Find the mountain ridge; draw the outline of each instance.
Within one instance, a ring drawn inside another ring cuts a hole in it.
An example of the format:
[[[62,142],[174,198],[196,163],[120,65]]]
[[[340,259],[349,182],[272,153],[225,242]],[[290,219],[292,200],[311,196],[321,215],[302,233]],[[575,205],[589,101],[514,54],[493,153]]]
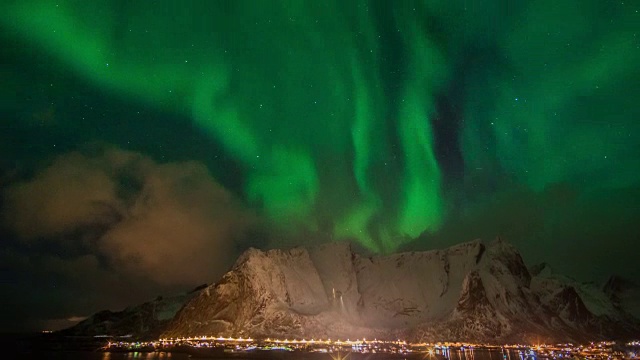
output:
[[[100,312],[62,333],[76,335],[131,335],[140,338],[199,336],[241,336],[259,338],[364,338],[505,343],[510,342],[576,342],[629,337],[638,333],[640,329],[637,313],[640,288],[634,282],[613,275],[603,287],[581,282],[556,273],[545,262],[527,268],[521,255],[512,244],[499,239],[489,243],[476,240],[430,251],[410,251],[382,256],[367,256],[356,253],[349,243],[326,243],[307,248],[261,250],[251,247],[241,255],[230,270],[217,282],[199,287],[188,293],[156,299],[118,312]]]
[[[156,338],[164,331],[166,327],[180,309],[188,301],[198,294],[202,289],[206,288],[208,284],[203,284],[187,292],[166,296],[159,296],[154,299],[138,305],[128,307],[120,311],[103,310],[90,316],[71,327],[57,332],[62,335],[73,336],[130,336],[136,338]]]
[[[514,246],[500,239],[488,244],[476,240],[439,250],[400,253],[383,256],[363,256],[356,253],[346,243],[329,243],[307,249],[300,247],[287,250],[247,250],[228,273],[185,304],[167,326],[164,337],[194,336],[205,335],[298,338],[398,338],[437,341],[517,342],[528,339],[532,341],[586,341],[594,339],[631,336],[639,330],[638,320],[612,303],[603,291],[585,288],[546,271],[532,276]],[[596,300],[604,303],[597,306],[592,304]]]

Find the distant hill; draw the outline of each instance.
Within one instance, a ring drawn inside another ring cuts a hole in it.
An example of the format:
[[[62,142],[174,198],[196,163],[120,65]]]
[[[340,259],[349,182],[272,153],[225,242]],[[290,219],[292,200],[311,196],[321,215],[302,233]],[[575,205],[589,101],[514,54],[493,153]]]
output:
[[[207,285],[202,285],[186,293],[166,297],[160,296],[155,299],[136,306],[129,307],[121,311],[114,312],[107,310],[99,312],[80,322],[74,326],[58,332],[62,335],[89,336],[98,336],[102,335],[113,336],[130,336],[134,338],[157,338],[166,328],[168,324],[183,305],[197,295]]]

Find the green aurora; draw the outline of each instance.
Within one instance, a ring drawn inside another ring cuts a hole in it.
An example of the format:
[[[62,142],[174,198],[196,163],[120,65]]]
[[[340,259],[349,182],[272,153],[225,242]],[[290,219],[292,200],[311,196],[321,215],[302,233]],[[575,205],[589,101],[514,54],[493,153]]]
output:
[[[294,232],[303,229],[330,233],[334,239],[351,238],[374,252],[395,251],[418,236],[439,231],[460,205],[460,198],[492,197],[505,184],[536,193],[563,182],[584,192],[606,191],[636,186],[640,183],[639,130],[640,39],[638,6],[620,2],[572,0],[510,1],[345,1],[341,0],[129,1],[18,0],[2,2],[0,23],[14,38],[53,57],[66,70],[104,90],[192,120],[194,124],[231,154],[243,172],[242,197],[281,229]],[[454,129],[449,136],[437,136],[444,121]],[[456,117],[442,114],[443,98],[454,110]],[[438,151],[453,148],[453,155]]]

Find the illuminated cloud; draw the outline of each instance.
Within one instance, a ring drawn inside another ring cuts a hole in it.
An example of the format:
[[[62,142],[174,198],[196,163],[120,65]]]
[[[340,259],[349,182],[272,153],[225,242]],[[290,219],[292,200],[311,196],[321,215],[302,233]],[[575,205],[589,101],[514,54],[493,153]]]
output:
[[[234,197],[213,179],[205,166],[198,162],[158,163],[140,154],[111,147],[98,146],[86,151],[63,154],[29,180],[13,184],[5,191],[4,222],[26,242],[56,242],[64,248],[83,249],[103,256],[114,271],[142,274],[154,282],[165,285],[192,284],[210,281],[212,276],[225,270],[233,260],[235,253],[235,241],[243,237],[243,232],[256,223],[254,216],[242,208]]]
[[[49,166],[41,171],[30,181],[11,185],[5,193],[6,203],[3,213],[5,220],[22,238],[31,239],[63,234],[83,226],[106,224],[114,221],[113,217],[120,212],[121,203],[116,194],[116,185],[111,174],[111,165],[102,159],[90,158],[78,153],[71,153],[60,156]]]

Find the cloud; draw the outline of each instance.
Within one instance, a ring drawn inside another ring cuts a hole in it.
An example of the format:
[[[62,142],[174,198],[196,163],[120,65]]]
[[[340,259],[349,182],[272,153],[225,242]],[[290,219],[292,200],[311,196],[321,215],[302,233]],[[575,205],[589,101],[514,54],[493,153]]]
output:
[[[101,242],[101,249],[125,268],[150,274],[156,282],[170,284],[179,283],[187,279],[212,280],[202,275],[222,272],[233,258],[229,257],[233,250],[234,237],[239,236],[237,229],[243,229],[250,225],[251,219],[237,205],[231,194],[213,180],[204,166],[196,161],[177,164],[164,164],[150,168],[145,177],[143,186],[134,203],[128,208],[129,215],[110,229]]]
[[[108,209],[118,209],[120,201],[116,195],[116,184],[110,174],[110,170],[101,159],[91,158],[76,152],[60,156],[49,166],[38,173],[35,178],[29,181],[11,185],[5,192],[4,221],[21,237],[28,240],[62,234],[80,226],[110,222]]]
[[[142,154],[104,145],[94,145],[82,150],[60,155],[51,164],[37,172],[32,179],[11,184],[4,192],[3,223],[25,243],[31,245],[44,244],[65,249],[64,253],[76,260],[81,256],[90,255],[104,267],[114,272],[129,276],[136,275],[164,286],[191,285],[215,280],[236,258],[236,245],[243,235],[257,224],[256,217],[242,206],[236,198],[216,181],[203,164],[195,161],[166,163],[158,163]]]

